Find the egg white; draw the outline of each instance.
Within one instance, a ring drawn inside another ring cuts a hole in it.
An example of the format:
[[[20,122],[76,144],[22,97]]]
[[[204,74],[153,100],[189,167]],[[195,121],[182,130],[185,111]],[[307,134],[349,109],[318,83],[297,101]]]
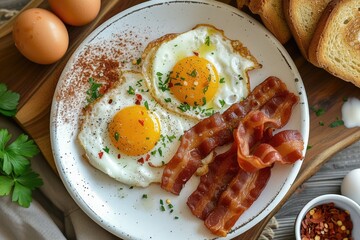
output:
[[[84,114],[80,131],[78,135],[78,139],[85,152],[85,156],[93,166],[115,179],[131,186],[136,186],[145,187],[154,182],[160,182],[164,164],[168,163],[175,153],[180,143],[180,138],[185,131],[194,125],[196,121],[189,119],[165,109],[154,100],[150,94],[141,73],[128,71],[123,73],[119,81],[100,98],[88,106]],[[112,145],[108,132],[108,124],[116,113],[124,107],[135,105],[135,95],[132,93],[139,93],[142,97],[141,105],[147,104],[150,111],[157,116],[160,122],[160,126],[161,138],[150,152],[150,159],[143,163],[137,162],[142,156],[145,160],[147,154],[138,156],[130,156],[122,153]],[[136,92],[128,93],[129,89],[133,89]],[[117,157],[120,153],[120,158]]]
[[[210,25],[198,25],[193,29],[184,33],[178,34],[170,34],[151,42],[145,50],[145,55],[143,63],[143,72],[152,96],[163,106],[168,109],[193,118],[202,119],[216,112],[223,112],[231,105],[246,98],[250,90],[249,88],[248,71],[261,66],[256,60],[240,42],[231,40],[225,37],[223,32]],[[160,83],[166,81],[170,73],[177,62],[185,57],[194,56],[194,53],[212,63],[215,67],[219,75],[220,83],[217,92],[211,101],[208,101],[204,106],[194,107],[185,111],[180,107],[182,103],[174,97],[170,91],[163,91]],[[171,99],[171,102],[166,102],[165,99]]]

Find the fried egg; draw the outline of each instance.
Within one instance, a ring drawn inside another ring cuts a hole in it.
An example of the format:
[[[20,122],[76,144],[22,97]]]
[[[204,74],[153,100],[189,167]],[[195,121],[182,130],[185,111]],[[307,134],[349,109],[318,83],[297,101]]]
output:
[[[160,182],[164,165],[169,161],[175,153],[180,143],[180,138],[184,132],[197,122],[192,119],[188,119],[176,113],[167,110],[157,103],[150,94],[145,82],[142,74],[136,72],[128,71],[122,73],[120,80],[100,98],[86,107],[78,137],[79,142],[85,151],[85,156],[93,166],[117,180],[131,186],[136,186],[145,187],[154,182]]]
[[[234,103],[246,98],[249,92],[249,88],[248,71],[257,68],[262,67],[246,48],[238,41],[230,40],[225,36],[223,31],[216,28],[210,25],[198,25],[190,31],[179,34],[168,34],[152,42],[146,47],[143,57],[143,72],[149,89],[151,94],[161,105],[169,110],[198,119],[202,119],[211,115],[215,112],[221,113]]]

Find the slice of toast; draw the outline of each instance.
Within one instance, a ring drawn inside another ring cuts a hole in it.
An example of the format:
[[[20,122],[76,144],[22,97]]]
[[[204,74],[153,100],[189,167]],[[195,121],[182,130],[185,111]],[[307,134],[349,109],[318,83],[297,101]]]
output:
[[[294,38],[303,56],[308,60],[308,49],[313,35],[316,27],[321,15],[325,8],[331,0],[283,0],[283,6],[285,18],[291,31]]]
[[[291,37],[291,33],[284,16],[282,0],[237,0],[237,5],[240,10],[245,4],[249,8],[252,13],[259,15],[266,28],[273,33],[276,38],[283,44],[287,42]]]
[[[323,68],[332,74],[346,81],[351,82],[360,88],[360,0],[332,0],[327,6],[319,20],[309,47],[309,51],[308,53],[310,62],[315,65]]]

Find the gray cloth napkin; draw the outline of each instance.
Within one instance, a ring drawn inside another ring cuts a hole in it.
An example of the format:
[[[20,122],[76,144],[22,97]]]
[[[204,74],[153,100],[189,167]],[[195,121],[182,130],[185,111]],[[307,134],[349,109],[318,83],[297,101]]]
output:
[[[15,203],[11,202],[11,198],[7,197],[0,197],[0,239],[9,239],[13,240],[32,239],[40,240],[45,239],[54,239],[58,240],[65,239],[72,239],[85,240],[100,239],[104,240],[111,239],[119,239],[106,231],[89,218],[78,206],[73,200],[65,188],[60,179],[52,170],[41,154],[31,160],[32,168],[40,175],[44,182],[43,186],[33,194],[33,201],[29,208],[20,207]],[[14,139],[23,132],[13,121],[0,116],[0,129],[5,128],[12,134]]]

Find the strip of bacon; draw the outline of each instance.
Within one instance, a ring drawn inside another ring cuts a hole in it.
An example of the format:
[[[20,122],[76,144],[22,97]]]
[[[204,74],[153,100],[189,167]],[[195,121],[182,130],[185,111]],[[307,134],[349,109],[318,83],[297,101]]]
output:
[[[276,134],[270,139],[268,143],[264,143],[259,145],[254,151],[253,155],[261,161],[252,161],[253,165],[258,169],[273,165],[271,164],[275,162],[275,161],[284,164],[291,164],[298,160],[303,158],[302,152],[304,148],[304,144],[302,136],[300,132],[296,130],[285,130]]]
[[[208,173],[200,177],[200,182],[197,188],[189,197],[187,201],[188,206],[194,215],[203,220],[207,217],[210,212],[216,207],[217,202],[220,197],[221,193],[225,190],[228,185],[238,172],[239,168],[237,161],[237,152],[236,146],[234,143],[231,148],[226,152],[222,154],[216,156],[214,160],[209,164],[209,168]]]
[[[167,191],[171,192],[178,195],[186,182],[187,182],[201,164],[201,160],[217,147],[233,141],[233,137],[232,130],[237,127],[241,118],[243,118],[246,114],[252,110],[258,109],[268,102],[275,106],[277,102],[289,94],[285,84],[279,79],[275,77],[269,77],[252,91],[247,98],[239,103],[234,104],[222,114],[218,113],[200,122],[183,134],[180,145],[176,153],[164,169],[161,182],[161,187]],[[266,111],[272,111],[277,108],[270,108]]]
[[[272,165],[276,161],[283,163],[292,163],[302,158],[303,142],[301,134],[297,131],[284,131],[277,134],[269,139],[264,141],[263,137],[265,128],[280,128],[285,125],[288,119],[288,110],[292,105],[288,104],[291,100],[284,102],[284,105],[289,107],[280,108],[273,113],[275,115],[271,119],[261,111],[252,111],[240,122],[238,127],[234,132],[234,138],[238,147],[237,152],[237,157],[239,165],[242,169],[249,172],[253,172]],[[254,146],[258,141],[262,141],[261,145]]]
[[[205,219],[208,213],[212,211],[215,207],[222,191],[224,191],[231,180],[236,174],[239,166],[246,170],[250,169],[253,170],[253,164],[250,160],[260,157],[250,155],[251,149],[259,143],[272,140],[273,145],[280,149],[287,144],[285,141],[291,140],[282,134],[274,136],[272,134],[274,128],[278,128],[285,124],[288,117],[287,115],[288,109],[282,106],[292,106],[286,102],[280,103],[276,97],[276,101],[271,101],[270,104],[265,104],[261,110],[250,111],[240,122],[238,127],[234,132],[235,141],[230,150],[215,157],[214,161],[209,164],[209,172],[200,178],[200,182],[197,189],[189,196],[187,203],[193,214],[201,219]],[[269,153],[263,157],[268,161],[266,166],[271,166],[274,161],[282,161],[282,156],[273,148],[278,155],[277,157],[268,152],[261,152],[262,147],[258,147],[258,153]],[[243,158],[249,158],[248,162],[243,160],[241,166],[238,162],[239,156],[239,148]],[[272,118],[268,117],[264,112],[269,114],[273,114]],[[272,146],[263,143],[257,146]],[[288,97],[282,99],[285,101],[290,101]],[[282,114],[276,113],[282,111],[287,114]],[[264,166],[250,172],[266,167]],[[277,108],[283,109],[278,110]]]
[[[244,211],[248,209],[259,196],[269,180],[271,173],[271,168],[264,168],[251,174],[240,169],[236,177],[231,182],[227,188],[222,194],[214,210],[209,214],[205,220],[205,226],[214,234],[220,236],[226,236],[232,227],[243,213]]]

